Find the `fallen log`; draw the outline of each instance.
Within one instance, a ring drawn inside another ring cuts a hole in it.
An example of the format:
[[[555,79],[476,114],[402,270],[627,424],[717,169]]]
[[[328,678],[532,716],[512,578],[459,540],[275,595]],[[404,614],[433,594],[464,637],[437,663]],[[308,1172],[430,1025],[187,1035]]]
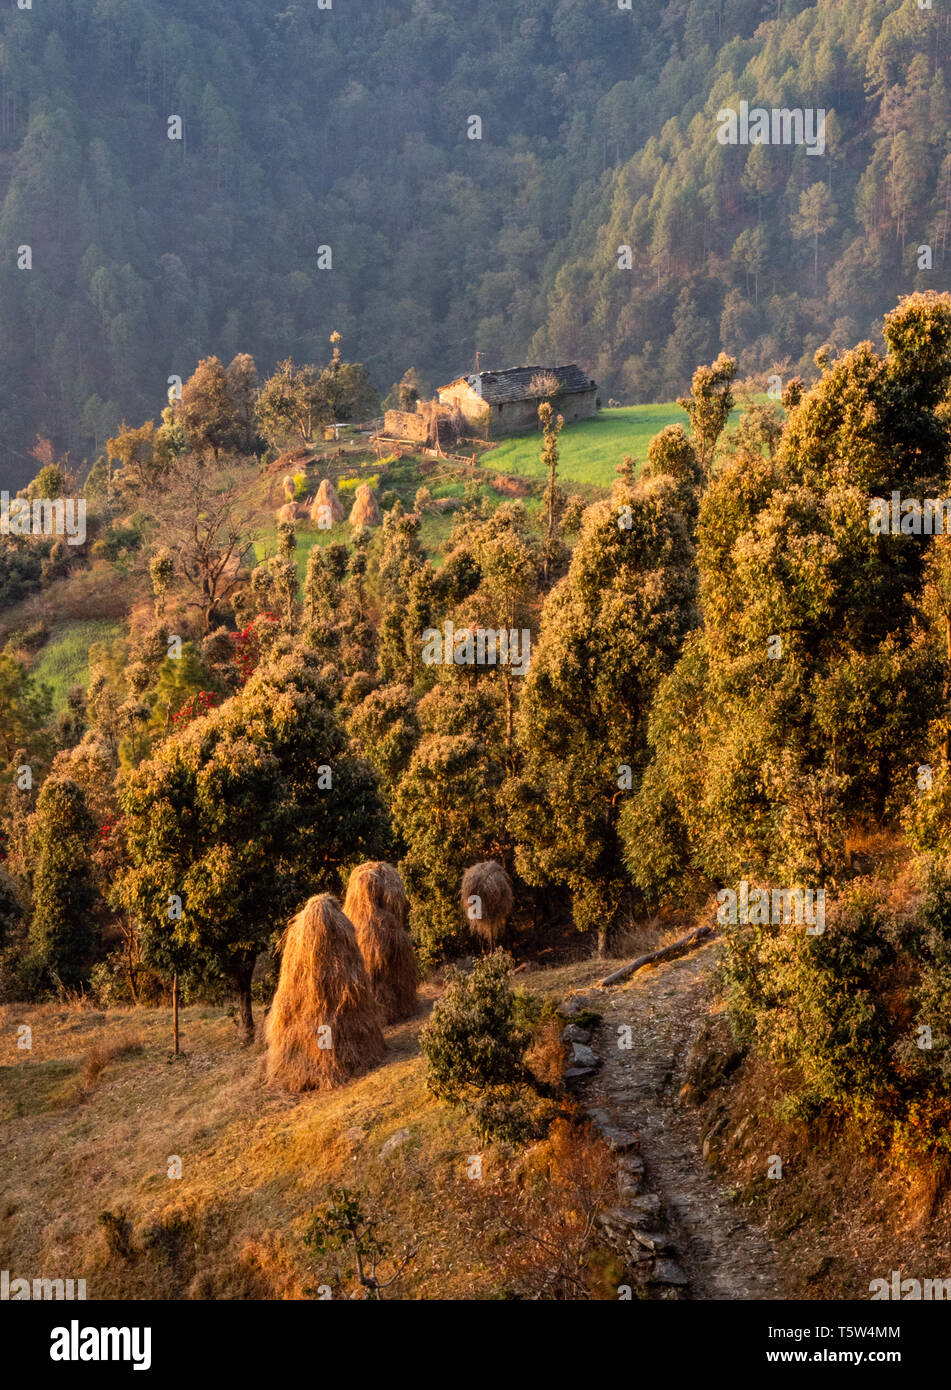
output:
[[[705,925],[694,929],[681,938],[667,946],[637,958],[597,982],[597,987],[605,987],[624,979],[643,967],[672,959],[696,947],[713,935],[714,929],[712,925]]]

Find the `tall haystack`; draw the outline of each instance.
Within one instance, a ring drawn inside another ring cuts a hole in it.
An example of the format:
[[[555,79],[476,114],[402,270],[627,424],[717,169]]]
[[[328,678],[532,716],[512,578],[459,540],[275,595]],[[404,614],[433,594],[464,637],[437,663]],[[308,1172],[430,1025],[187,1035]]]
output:
[[[282,481],[282,485],[286,499],[292,502],[295,498],[296,492],[296,488],[293,476],[287,474]]]
[[[345,511],[339,496],[335,488],[329,478],[323,478],[320,483],[316,497],[310,511],[310,518],[313,523],[318,524],[329,514],[334,524],[342,522],[345,516]],[[328,508],[329,512],[322,510]]]
[[[495,860],[477,863],[465,871],[462,882],[461,903],[463,913],[472,931],[483,939],[491,951],[498,941],[513,907],[514,897],[510,878],[503,866]]]
[[[282,954],[279,982],[266,1022],[266,1072],[268,1080],[293,1092],[330,1090],[373,1067],[386,1054],[380,1016],[353,927],[332,895],[313,896],[287,927],[281,942]]]
[[[354,503],[349,518],[350,526],[378,526],[381,522],[381,515],[378,503],[369,485],[365,483],[357,487]]]
[[[356,867],[350,875],[343,911],[354,926],[357,939],[377,1001],[387,1024],[403,1021],[415,1014],[417,1003],[418,971],[415,953],[407,928],[408,902],[401,878],[395,866],[373,860]]]

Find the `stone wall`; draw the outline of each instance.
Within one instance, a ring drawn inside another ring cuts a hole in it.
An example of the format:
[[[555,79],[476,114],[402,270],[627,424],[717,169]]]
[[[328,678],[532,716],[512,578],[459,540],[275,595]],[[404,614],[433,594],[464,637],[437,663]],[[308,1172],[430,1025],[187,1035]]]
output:
[[[385,435],[392,438],[401,439],[424,443],[427,441],[429,431],[427,422],[421,414],[417,413],[394,410],[389,410],[385,412],[384,429]]]
[[[499,438],[540,428],[538,416],[539,400],[520,400],[491,406],[488,433],[488,438]],[[561,414],[567,424],[594,417],[597,412],[597,389],[593,387],[589,391],[572,393],[553,399],[552,406],[555,415]]]

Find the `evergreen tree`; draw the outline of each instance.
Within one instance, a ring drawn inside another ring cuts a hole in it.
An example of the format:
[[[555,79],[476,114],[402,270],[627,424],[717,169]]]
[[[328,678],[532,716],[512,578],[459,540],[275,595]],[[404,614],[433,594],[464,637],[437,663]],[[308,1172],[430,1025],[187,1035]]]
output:
[[[38,961],[54,980],[71,989],[82,985],[87,978],[98,936],[96,913],[98,897],[92,854],[97,828],[80,787],[71,779],[49,777],[43,785],[29,827],[29,846],[33,883],[30,937]]]

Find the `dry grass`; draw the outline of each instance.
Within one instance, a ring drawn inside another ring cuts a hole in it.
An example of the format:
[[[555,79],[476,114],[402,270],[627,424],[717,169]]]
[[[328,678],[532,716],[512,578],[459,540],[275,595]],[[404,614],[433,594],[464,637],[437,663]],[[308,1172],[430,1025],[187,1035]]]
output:
[[[4,1192],[0,1207],[0,1266],[17,1275],[86,1278],[89,1298],[298,1298],[323,1280],[300,1239],[329,1184],[359,1187],[399,1244],[405,1231],[413,1234],[421,1249],[395,1295],[402,1299],[487,1299],[507,1290],[506,1244],[490,1231],[482,1244],[472,1242],[464,1229],[475,1191],[467,1172],[469,1156],[481,1150],[463,1114],[430,1097],[416,1037],[427,1013],[388,1031],[386,1063],[335,1091],[291,1096],[266,1085],[260,1073],[263,1043],[243,1051],[235,1041],[233,1023],[218,1009],[187,1005],[181,1015],[184,1058],[170,1062],[171,1022],[169,1009],[81,1010],[50,1004],[0,1006],[0,1117],[4,1139]],[[55,1097],[74,1091],[87,1052],[94,1044],[139,1040],[143,1051],[116,1056],[85,1105],[64,1107]],[[111,1251],[99,1213],[124,1212],[131,1223],[136,1258],[126,1261]],[[531,973],[532,991],[558,994],[591,980],[587,966]],[[18,1052],[15,1037],[21,1022],[33,1027],[33,1053]],[[411,1137],[383,1156],[385,1141],[406,1128]],[[168,1159],[181,1157],[182,1178],[169,1177]],[[426,983],[420,1001],[430,1004],[436,989]]]
[[[88,1049],[83,1062],[81,1092],[84,1098],[96,1088],[106,1067],[113,1062],[122,1057],[139,1053],[143,1050],[142,1039],[136,1036],[121,1040],[98,1040]]]
[[[413,1016],[417,1006],[418,971],[415,953],[407,928],[408,902],[400,875],[392,865],[372,860],[357,867],[350,874],[343,911],[355,930],[357,942],[365,963],[370,983],[386,1024],[396,1023]]]
[[[281,943],[281,968],[278,986],[267,1019],[267,1079],[291,1092],[333,1089],[380,1062],[387,1051],[381,1029],[381,1019],[353,927],[331,894],[313,896],[288,926]]]
[[[564,1019],[558,1018],[549,1020],[539,1026],[534,1032],[531,1043],[525,1055],[525,1060],[534,1076],[541,1082],[553,1087],[558,1085],[562,1082],[567,1050],[565,1045],[561,1040],[561,1033],[564,1027]]]
[[[503,866],[495,860],[477,863],[466,870],[462,878],[461,897],[462,911],[472,931],[483,940],[489,950],[494,949],[500,938],[513,907],[514,899],[511,881]],[[478,899],[475,909],[477,915],[473,915],[472,898]]]
[[[111,620],[123,618],[141,594],[147,591],[148,579],[136,571],[124,575],[107,561],[94,561],[88,569],[79,570],[65,578],[54,582],[40,592],[6,608],[0,616],[0,643],[13,631],[45,620],[50,626],[76,621]]]
[[[617,1202],[616,1161],[606,1145],[586,1127],[563,1118],[555,1121],[547,1138],[508,1162],[496,1162],[474,1192],[466,1222],[472,1240],[500,1251],[496,1275],[508,1295],[520,1298],[565,1300],[616,1299],[624,1263],[605,1244],[597,1226],[598,1213]]]

